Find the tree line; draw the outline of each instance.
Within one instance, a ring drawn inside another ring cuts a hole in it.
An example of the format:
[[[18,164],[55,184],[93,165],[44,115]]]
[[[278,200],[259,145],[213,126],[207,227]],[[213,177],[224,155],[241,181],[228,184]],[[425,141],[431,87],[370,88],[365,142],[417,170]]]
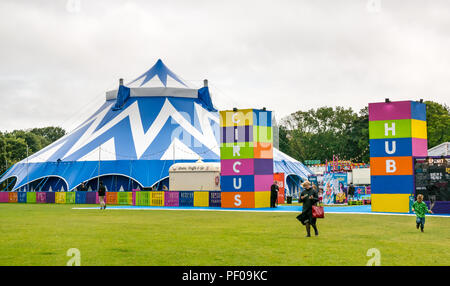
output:
[[[27,152],[27,146],[28,148],[28,154],[30,155],[40,150],[65,135],[66,131],[60,127],[46,127],[42,128],[36,128],[24,130],[15,130],[11,132],[0,132],[0,174],[2,174],[10,167],[14,164],[26,158]]]
[[[356,112],[349,108],[338,106],[334,108],[330,107],[322,107],[305,111],[297,111],[287,116],[281,120],[279,128],[279,147],[281,151],[300,161],[311,160],[320,160],[324,164],[326,160],[331,161],[334,155],[343,160],[350,160],[356,162],[368,163],[370,158],[369,145],[369,131],[368,106]],[[428,141],[428,149],[445,142],[450,141],[450,109],[448,105],[426,100],[426,110]]]

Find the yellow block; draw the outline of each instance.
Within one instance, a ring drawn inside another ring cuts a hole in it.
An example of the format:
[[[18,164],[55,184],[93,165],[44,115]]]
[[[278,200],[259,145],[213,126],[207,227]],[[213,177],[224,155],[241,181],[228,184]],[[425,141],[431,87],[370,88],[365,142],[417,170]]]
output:
[[[425,121],[413,119],[411,121],[411,137],[414,138],[427,139],[427,128],[426,121]]]
[[[266,208],[270,207],[270,198],[271,192],[269,191],[266,191],[262,192],[255,192],[255,208]]]
[[[371,208],[373,212],[392,212],[409,213],[409,198],[410,194],[371,194]]]
[[[55,203],[65,204],[66,202],[66,193],[64,192],[56,192],[55,195]]]
[[[220,126],[222,127],[235,126],[249,126],[253,125],[253,109],[239,109],[241,110],[234,111],[230,110],[224,111],[220,111]]]
[[[195,192],[194,193],[194,207],[208,207],[209,205],[209,192],[207,191],[197,191]]]
[[[162,191],[154,191],[150,192],[150,206],[164,206],[164,192]]]

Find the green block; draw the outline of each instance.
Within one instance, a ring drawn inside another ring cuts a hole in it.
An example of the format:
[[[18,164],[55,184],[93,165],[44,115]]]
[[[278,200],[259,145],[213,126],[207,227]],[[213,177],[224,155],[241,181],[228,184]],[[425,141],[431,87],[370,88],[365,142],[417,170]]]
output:
[[[36,203],[36,193],[34,192],[27,192],[27,203]]]
[[[234,149],[237,149],[234,147],[221,147],[220,150],[220,155],[221,159],[243,159],[254,158],[254,147],[240,147],[238,151],[234,155]]]
[[[369,139],[374,139],[397,138],[411,138],[411,119],[403,119],[401,120],[389,120],[373,121],[369,121]],[[386,134],[386,123],[388,128],[392,128],[395,123],[395,135],[389,129]]]
[[[144,191],[138,191],[140,192],[136,192],[136,205],[141,206],[149,206],[150,204],[150,192]]]
[[[273,143],[273,132],[272,127],[264,126],[253,126],[253,142],[260,142],[269,143]]]
[[[66,204],[75,204],[75,192],[66,192]]]
[[[132,193],[126,192],[118,192],[117,195],[117,200],[119,205],[128,205],[130,204],[129,195]]]

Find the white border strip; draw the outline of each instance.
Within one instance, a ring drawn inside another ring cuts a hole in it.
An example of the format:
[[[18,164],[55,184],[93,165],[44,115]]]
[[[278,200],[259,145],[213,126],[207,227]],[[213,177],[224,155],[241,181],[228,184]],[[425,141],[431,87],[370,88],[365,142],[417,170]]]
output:
[[[162,208],[154,207],[156,208],[149,207],[151,208],[143,207],[123,207],[117,208],[113,207],[109,208],[106,209],[113,210],[142,210],[173,211],[206,211],[229,212],[249,212],[272,213],[300,213],[300,210],[290,210],[286,211],[272,210],[271,211],[267,210],[264,211],[260,210],[224,209],[191,209],[169,208]],[[415,214],[390,213],[370,212],[325,212],[325,214],[349,214],[372,215],[384,215],[405,216],[415,216]],[[95,210],[100,208],[98,207],[88,207],[82,208],[73,208],[71,209],[84,210]],[[428,217],[441,217],[450,218],[450,216],[446,215],[428,215]]]

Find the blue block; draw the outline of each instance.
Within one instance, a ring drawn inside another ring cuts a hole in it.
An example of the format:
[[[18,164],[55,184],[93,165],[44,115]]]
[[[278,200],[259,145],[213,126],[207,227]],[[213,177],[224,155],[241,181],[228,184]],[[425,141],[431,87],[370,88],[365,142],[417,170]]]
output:
[[[221,189],[222,191],[231,192],[253,192],[254,190],[254,176],[252,175],[243,175],[241,176],[221,176]],[[234,188],[236,187],[234,186],[238,187],[240,188]]]
[[[418,102],[412,101],[411,102],[411,118],[414,119],[419,120],[426,121],[426,105],[427,104]]]
[[[209,192],[209,207],[221,207],[221,192],[219,191],[213,191]]]
[[[387,157],[408,156],[412,156],[412,138],[394,138],[390,139],[369,139],[370,147],[370,157]],[[387,143],[387,150],[390,151],[396,150],[393,154],[386,153],[386,141]],[[395,145],[395,150],[394,148]]]
[[[194,192],[192,191],[180,191],[179,194],[179,206],[193,206],[194,204]]]
[[[88,192],[84,191],[79,191],[81,192],[76,192],[75,199],[75,203],[78,204],[86,204],[86,193]]]
[[[371,194],[410,194],[414,193],[414,175],[394,175],[390,176],[389,175],[385,176],[371,176]]]
[[[18,194],[18,203],[26,203],[27,201],[27,192],[20,192],[16,193]]]
[[[253,125],[260,126],[266,126],[271,127],[272,125],[272,112],[270,111],[257,110],[253,110]]]

